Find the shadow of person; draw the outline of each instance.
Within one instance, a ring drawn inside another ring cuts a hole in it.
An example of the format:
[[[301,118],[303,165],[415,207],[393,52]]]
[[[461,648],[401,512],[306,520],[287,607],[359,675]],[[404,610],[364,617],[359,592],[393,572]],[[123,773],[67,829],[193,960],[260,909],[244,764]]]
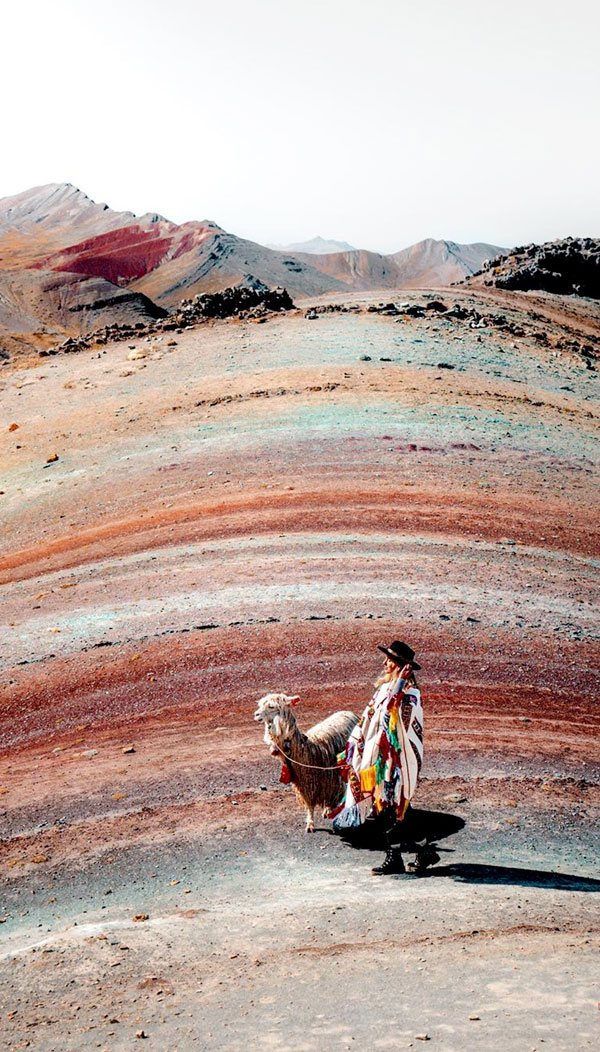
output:
[[[444,812],[429,811],[410,807],[403,821],[397,824],[389,832],[389,821],[384,814],[374,819],[369,819],[361,826],[344,830],[337,834],[349,846],[358,850],[379,851],[386,851],[390,842],[404,851],[415,851],[415,843],[425,841],[429,844],[443,840],[462,830],[465,825],[465,820],[455,815]]]
[[[517,885],[523,887],[534,887],[568,891],[600,892],[600,880],[571,874],[565,874],[554,871],[547,871],[522,868],[470,863],[452,863],[447,865],[439,865],[421,874],[420,879],[445,876],[461,882],[503,885]]]

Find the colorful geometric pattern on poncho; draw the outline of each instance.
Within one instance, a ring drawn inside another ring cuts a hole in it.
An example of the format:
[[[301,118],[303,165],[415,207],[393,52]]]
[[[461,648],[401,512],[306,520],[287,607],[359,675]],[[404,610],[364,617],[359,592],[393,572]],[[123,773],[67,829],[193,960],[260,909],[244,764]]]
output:
[[[343,776],[347,782],[345,796],[339,806],[329,813],[335,830],[361,825],[371,814],[376,814],[393,807],[400,822],[415,791],[423,760],[423,716],[420,692],[414,684],[401,679],[378,688],[350,737],[345,750],[338,758]]]

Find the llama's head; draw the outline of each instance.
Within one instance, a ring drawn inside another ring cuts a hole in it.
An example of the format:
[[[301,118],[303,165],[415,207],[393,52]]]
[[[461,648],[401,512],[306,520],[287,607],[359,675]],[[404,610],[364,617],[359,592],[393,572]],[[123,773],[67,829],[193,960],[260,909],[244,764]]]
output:
[[[284,693],[271,693],[264,696],[259,700],[254,716],[255,721],[264,723],[264,741],[270,745],[280,745],[291,737],[296,723],[292,708],[297,705],[300,700],[299,696],[289,696]]]

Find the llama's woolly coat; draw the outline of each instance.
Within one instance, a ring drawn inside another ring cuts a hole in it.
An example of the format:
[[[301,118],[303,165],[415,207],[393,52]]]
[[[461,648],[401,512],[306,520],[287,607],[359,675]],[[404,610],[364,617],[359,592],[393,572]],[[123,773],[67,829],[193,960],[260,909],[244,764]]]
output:
[[[293,713],[289,714],[293,723],[285,737],[289,742],[289,749],[284,750],[291,759],[289,764],[294,785],[307,805],[329,807],[337,803],[344,789],[344,783],[338,767],[333,770],[315,770],[314,767],[333,767],[336,763],[337,755],[345,749],[349,736],[357,722],[358,716],[348,711],[339,711],[320,722],[304,733],[298,728]],[[310,767],[300,767],[301,763],[315,765]]]
[[[281,694],[267,695],[259,701],[255,719],[265,723],[265,740],[286,756],[293,784],[299,799],[306,807],[309,814],[309,829],[312,822],[312,813],[316,807],[330,808],[337,805],[344,792],[345,784],[336,765],[337,755],[344,750],[350,734],[358,721],[358,715],[348,711],[337,712],[318,723],[304,733],[299,729],[292,707],[297,699]]]

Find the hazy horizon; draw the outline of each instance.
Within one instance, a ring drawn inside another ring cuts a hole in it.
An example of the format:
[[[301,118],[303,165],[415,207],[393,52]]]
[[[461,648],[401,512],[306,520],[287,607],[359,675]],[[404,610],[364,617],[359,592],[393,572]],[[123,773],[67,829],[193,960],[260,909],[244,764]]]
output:
[[[235,234],[263,244],[289,244],[322,237],[389,254],[429,237],[464,243],[485,242],[506,247],[572,236],[600,236],[598,105],[600,77],[596,56],[600,11],[583,0],[574,0],[567,12],[556,2],[506,0],[500,9],[462,0],[456,3],[374,0],[368,7],[357,0],[260,1],[251,7],[236,0],[218,6],[186,0],[106,0],[101,11],[67,0],[47,6],[36,0],[27,0],[4,14],[6,37],[25,44],[6,53],[0,74],[6,104],[0,198],[49,182],[69,182],[118,211],[158,212],[177,222],[208,218]]]

